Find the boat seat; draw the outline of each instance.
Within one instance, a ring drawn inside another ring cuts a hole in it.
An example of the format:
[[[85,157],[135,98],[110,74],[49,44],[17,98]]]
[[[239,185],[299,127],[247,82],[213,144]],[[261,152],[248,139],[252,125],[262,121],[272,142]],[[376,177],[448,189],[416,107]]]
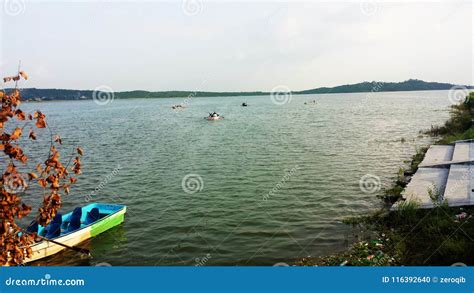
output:
[[[88,225],[100,219],[100,215],[99,210],[98,208],[94,208],[89,212],[87,214],[85,224]]]
[[[71,232],[80,228],[81,223],[82,209],[81,207],[76,207],[72,213],[71,218],[70,216],[69,222],[66,229],[67,232]]]
[[[28,225],[27,230],[27,232],[30,233],[37,233],[39,228],[38,226],[38,222],[35,220],[34,220]]]
[[[58,213],[57,213],[51,222],[46,228],[47,232],[46,233],[45,238],[51,239],[52,238],[58,237],[61,233],[62,215]]]

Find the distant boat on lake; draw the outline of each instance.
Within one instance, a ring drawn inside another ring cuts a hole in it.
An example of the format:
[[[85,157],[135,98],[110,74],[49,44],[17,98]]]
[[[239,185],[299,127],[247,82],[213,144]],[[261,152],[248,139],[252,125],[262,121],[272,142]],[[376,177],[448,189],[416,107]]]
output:
[[[217,120],[225,119],[223,118],[225,117],[221,116],[215,112],[211,113],[209,113],[209,116],[204,118],[208,120],[210,121]]]

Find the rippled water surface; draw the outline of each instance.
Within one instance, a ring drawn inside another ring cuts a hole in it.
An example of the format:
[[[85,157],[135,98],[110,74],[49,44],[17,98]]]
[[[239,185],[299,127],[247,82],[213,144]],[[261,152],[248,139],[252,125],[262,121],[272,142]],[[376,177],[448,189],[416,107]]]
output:
[[[272,265],[278,262],[291,262],[299,257],[323,255],[344,249],[351,240],[352,230],[340,221],[345,216],[361,214],[376,208],[379,203],[375,196],[381,192],[367,193],[360,190],[359,181],[366,173],[380,178],[382,189],[390,185],[400,166],[415,153],[416,148],[431,142],[430,138],[418,135],[420,130],[443,122],[449,117],[447,91],[424,92],[372,93],[293,96],[291,102],[281,106],[274,105],[269,97],[237,97],[191,98],[187,109],[175,112],[170,107],[185,99],[143,99],[117,100],[102,106],[90,101],[28,103],[24,105],[25,110],[42,109],[54,131],[62,135],[64,142],[63,157],[69,152],[72,145],[81,145],[85,151],[83,171],[70,196],[64,198],[63,211],[70,211],[74,206],[86,204],[88,195],[94,201],[126,204],[128,208],[125,223],[83,244],[93,250],[93,259],[81,259],[73,252],[64,252],[35,265],[92,265],[105,262],[114,265]],[[226,117],[221,121],[207,121],[203,118],[209,111],[216,111]],[[28,196],[27,201],[36,207],[41,197]],[[305,101],[317,99],[317,105],[304,105]],[[377,190],[368,184],[367,191]],[[249,107],[239,106],[245,100]]]

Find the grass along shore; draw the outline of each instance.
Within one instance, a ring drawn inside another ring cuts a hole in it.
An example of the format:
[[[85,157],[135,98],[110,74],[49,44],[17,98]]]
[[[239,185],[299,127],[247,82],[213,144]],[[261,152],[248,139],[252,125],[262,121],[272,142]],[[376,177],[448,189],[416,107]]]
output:
[[[401,204],[399,211],[389,211],[390,206],[401,197],[401,193],[409,181],[409,177],[415,173],[424,157],[428,147],[419,148],[406,169],[400,169],[396,182],[379,197],[385,203],[384,207],[367,216],[352,217],[344,220],[346,224],[352,225],[360,231],[369,231],[369,236],[364,240],[353,244],[348,250],[328,256],[315,258],[309,257],[298,260],[295,265],[308,266],[337,266],[341,265],[354,266],[388,266],[411,265],[448,265],[459,264],[474,265],[474,207],[449,207],[446,202],[441,202],[433,209],[418,209],[417,205],[413,203]],[[450,144],[457,140],[474,139],[474,129],[472,125],[474,114],[474,93],[470,93],[464,103],[452,106],[450,119],[442,126],[437,126],[423,132],[437,138],[436,144]],[[439,195],[436,190],[429,191],[434,201],[439,200]]]

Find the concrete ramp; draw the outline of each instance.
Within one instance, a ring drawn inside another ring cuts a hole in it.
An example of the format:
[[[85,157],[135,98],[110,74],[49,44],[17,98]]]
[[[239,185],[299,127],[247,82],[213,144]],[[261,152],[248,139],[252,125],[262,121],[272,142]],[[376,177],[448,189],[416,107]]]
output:
[[[446,187],[446,178],[448,177],[449,169],[445,168],[420,168],[414,175],[411,180],[402,193],[402,196],[405,200],[417,202],[421,208],[430,208],[434,206],[430,197],[430,191],[434,193],[437,192],[442,195]]]
[[[423,161],[422,160],[422,164],[434,164],[442,162],[450,161],[453,159],[453,155],[455,147],[450,145],[432,145],[428,150],[425,155],[425,157]]]
[[[430,196],[430,192],[434,193],[438,192],[442,199],[447,200],[449,206],[461,206],[474,205],[474,141],[462,141],[454,143],[456,145],[434,145],[429,148],[422,163],[420,163],[419,168],[405,188],[401,195],[403,200],[418,203],[421,208],[432,208],[434,205]],[[392,206],[392,210],[396,210],[401,202],[399,201]]]
[[[447,145],[432,145],[427,151],[423,160],[419,165],[419,168],[427,166],[436,165],[443,165],[448,164],[452,161],[454,152],[455,146]]]
[[[471,157],[470,156],[470,147],[472,143],[466,142],[459,142],[455,144],[454,149],[452,160],[453,161],[467,161],[473,158]]]
[[[444,197],[448,202],[449,206],[455,206],[472,205],[474,204],[474,200],[472,197],[471,187],[472,173],[473,165],[452,165],[450,168],[444,195]]]

